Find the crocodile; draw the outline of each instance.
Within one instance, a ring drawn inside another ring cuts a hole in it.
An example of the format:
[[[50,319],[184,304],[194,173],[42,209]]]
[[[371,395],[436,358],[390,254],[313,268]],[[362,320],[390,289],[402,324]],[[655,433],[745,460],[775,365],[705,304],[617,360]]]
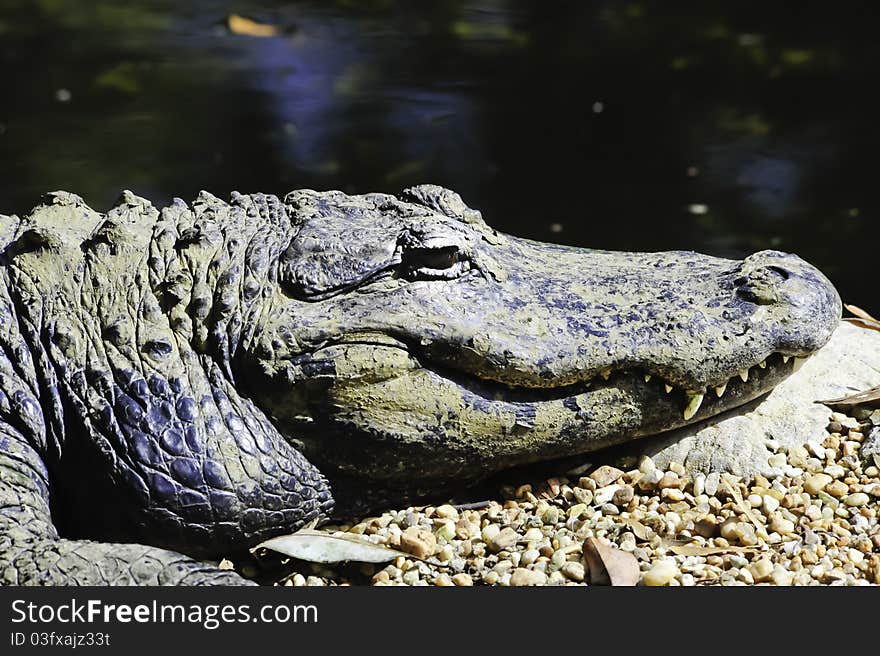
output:
[[[127,190],[107,213],[97,213],[71,192],[49,193],[28,216],[0,216],[0,581],[10,584],[246,584],[248,579],[216,566],[221,555],[245,551],[263,540],[363,508],[444,490],[516,465],[583,453],[678,427],[733,409],[769,391],[829,339],[841,316],[840,298],[824,274],[794,255],[767,250],[736,261],[689,252],[623,253],[542,243],[499,233],[452,190],[422,184],[395,195],[296,190],[284,196],[233,193],[228,203],[204,191],[189,205],[178,198],[161,210]]]

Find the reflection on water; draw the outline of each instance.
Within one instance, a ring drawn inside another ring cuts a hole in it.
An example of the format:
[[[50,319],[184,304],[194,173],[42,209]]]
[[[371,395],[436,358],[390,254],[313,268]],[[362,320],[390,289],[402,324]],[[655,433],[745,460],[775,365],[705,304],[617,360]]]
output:
[[[262,38],[230,34],[225,25],[229,2],[6,0],[0,8],[0,65],[4,99],[0,109],[0,211],[27,211],[47,189],[70,188],[103,210],[127,187],[162,204],[174,196],[190,198],[200,189],[283,192],[296,187],[391,192],[427,180],[455,188],[496,227],[525,236],[595,247],[635,250],[680,248],[737,256],[765,247],[797,252],[824,268],[848,300],[880,312],[880,297],[873,288],[868,249],[877,241],[874,163],[879,139],[873,65],[880,49],[870,22],[842,5],[806,4],[796,13],[758,2],[705,2],[678,12],[671,2],[542,2],[538,0],[269,2],[239,0],[234,11],[281,28],[277,36]]]

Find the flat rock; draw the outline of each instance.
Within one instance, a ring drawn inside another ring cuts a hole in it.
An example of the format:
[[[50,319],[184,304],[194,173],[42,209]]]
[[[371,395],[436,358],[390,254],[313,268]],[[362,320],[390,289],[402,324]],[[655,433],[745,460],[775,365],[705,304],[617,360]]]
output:
[[[634,455],[643,453],[651,456],[658,467],[666,468],[672,461],[681,462],[689,472],[725,471],[735,475],[748,476],[759,473],[769,477],[779,476],[784,472],[767,461],[773,453],[766,446],[766,440],[775,440],[783,448],[826,437],[831,410],[815,401],[839,398],[880,385],[880,332],[858,327],[848,322],[842,322],[827,345],[807,360],[800,369],[763,398],[717,417],[654,437],[637,441],[627,446],[625,452]]]

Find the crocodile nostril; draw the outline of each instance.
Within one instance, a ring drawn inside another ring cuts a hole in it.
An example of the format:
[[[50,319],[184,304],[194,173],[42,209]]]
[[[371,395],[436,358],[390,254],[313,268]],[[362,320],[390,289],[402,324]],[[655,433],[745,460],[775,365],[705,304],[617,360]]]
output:
[[[790,276],[790,272],[783,268],[778,266],[770,265],[765,268],[778,276],[783,280],[787,280]]]

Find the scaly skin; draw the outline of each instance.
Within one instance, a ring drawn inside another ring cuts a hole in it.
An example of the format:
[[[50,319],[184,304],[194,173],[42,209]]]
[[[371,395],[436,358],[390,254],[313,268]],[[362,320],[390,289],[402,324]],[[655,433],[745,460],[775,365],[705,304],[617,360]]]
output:
[[[24,219],[0,217],[0,518],[0,581],[15,584],[232,584],[246,581],[197,558],[214,559],[330,516],[336,498],[346,511],[481,477],[504,467],[591,450],[696,421],[756,398],[792,371],[788,356],[806,356],[826,342],[840,316],[840,300],[822,274],[794,256],[767,251],[738,262],[689,253],[623,254],[539,244],[496,233],[452,191],[424,184],[398,197],[297,191],[285,197],[235,194],[229,205],[203,192],[190,208],[179,200],[161,212],[129,192],[104,216],[71,194],[56,192]],[[697,396],[725,384],[724,395]]]

